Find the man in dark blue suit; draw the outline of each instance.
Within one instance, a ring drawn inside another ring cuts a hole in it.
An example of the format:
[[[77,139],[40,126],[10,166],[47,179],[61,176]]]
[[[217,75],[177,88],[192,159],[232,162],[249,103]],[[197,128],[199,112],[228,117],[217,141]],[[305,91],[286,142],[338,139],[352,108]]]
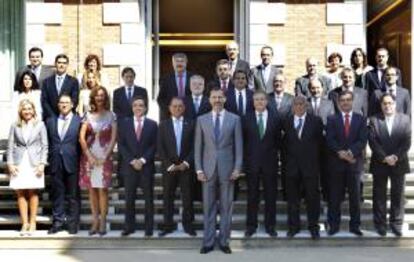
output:
[[[122,71],[121,75],[124,82],[124,86],[122,86],[114,90],[113,99],[113,110],[117,117],[118,121],[125,117],[129,117],[133,116],[132,108],[131,103],[133,97],[139,96],[144,98],[148,105],[148,99],[147,90],[142,87],[136,86],[134,82],[136,74],[132,67],[125,67]]]
[[[74,105],[69,94],[61,94],[58,100],[59,117],[53,116],[47,119],[46,124],[48,133],[49,147],[49,160],[48,173],[51,178],[53,224],[47,233],[52,234],[63,230],[65,222],[66,223],[69,234],[77,234],[79,220],[78,177],[78,171],[80,151],[80,147],[78,142],[81,123],[80,117],[72,113]],[[65,215],[65,194],[68,201],[68,213]]]
[[[360,114],[352,111],[353,97],[353,93],[349,91],[344,91],[339,94],[338,101],[339,113],[328,117],[326,135],[327,143],[330,153],[330,165],[329,188],[328,213],[327,222],[329,227],[328,234],[333,235],[339,231],[341,219],[341,202],[343,201],[346,188],[348,192],[350,215],[349,231],[358,236],[364,235],[360,229],[360,175],[363,169],[363,152],[367,142],[368,132],[365,118]]]
[[[237,70],[234,74],[233,79],[234,87],[227,90],[226,94],[226,98],[225,109],[229,111],[242,117],[247,114],[254,111],[253,100],[253,91],[248,88],[248,76],[246,72],[242,70]]]
[[[69,58],[64,54],[58,54],[55,59],[56,74],[53,75],[45,79],[43,85],[41,95],[41,100],[43,115],[43,121],[50,117],[57,117],[59,114],[58,103],[58,99],[60,95],[65,94],[69,95],[74,106],[72,110],[73,110],[77,107],[79,94],[79,84],[77,79],[67,74],[67,70],[69,62]]]
[[[247,174],[248,197],[247,202],[247,216],[245,237],[250,237],[255,233],[258,225],[257,216],[260,199],[260,183],[263,185],[265,205],[265,227],[266,233],[273,237],[278,235],[275,230],[276,218],[276,203],[277,181],[277,153],[280,146],[280,137],[281,123],[276,114],[266,109],[267,105],[267,94],[262,90],[257,90],[253,97],[255,111],[247,114],[243,120],[244,154],[245,163],[244,167]]]
[[[156,122],[146,117],[147,108],[145,99],[141,97],[134,97],[132,100],[132,110],[135,116],[124,118],[118,122],[118,144],[119,152],[122,158],[120,170],[124,179],[125,185],[125,198],[126,204],[124,229],[121,234],[127,236],[134,232],[136,227],[135,222],[135,216],[136,212],[135,208],[136,192],[137,187],[140,186],[144,194],[145,206],[145,220],[144,224],[145,236],[149,237],[153,235],[153,223],[154,207],[153,203],[154,175],[155,171],[154,160],[157,143],[157,134],[158,128]]]
[[[382,113],[370,118],[369,143],[372,150],[372,155],[370,165],[370,171],[373,175],[373,214],[374,222],[377,233],[381,236],[385,236],[387,231],[387,184],[389,179],[391,184],[390,195],[391,204],[389,214],[389,224],[392,232],[398,237],[402,236],[402,227],[404,216],[404,196],[405,174],[410,172],[410,168],[408,154],[411,144],[411,124],[409,116],[396,112],[396,104],[395,97],[390,94],[384,94],[380,100],[382,109]]]
[[[320,166],[319,168],[320,154],[323,136],[323,127],[322,120],[318,117],[307,113],[307,105],[306,97],[301,95],[294,98],[293,103],[293,115],[289,116],[283,125],[283,130],[285,134],[284,141],[287,152],[286,163],[286,192],[288,207],[288,228],[287,237],[294,237],[300,230],[300,206],[302,191],[304,188],[308,226],[312,239],[316,239],[320,238],[319,231],[320,201],[319,182]]]
[[[211,111],[211,107],[208,96],[204,94],[205,87],[205,83],[204,78],[200,75],[193,75],[190,79],[190,85],[191,95],[184,98],[185,107],[184,118],[189,119],[196,120],[197,117],[203,114],[207,113]]]
[[[206,95],[209,95],[210,90],[214,88],[220,88],[225,93],[226,93],[228,89],[233,88],[234,86],[232,82],[232,75],[230,71],[229,62],[230,61],[225,59],[221,59],[217,61],[216,66],[216,75],[214,79],[210,81]]]
[[[187,66],[188,60],[186,54],[182,53],[175,53],[172,57],[172,63],[174,72],[162,78],[160,82],[159,91],[158,95],[157,100],[159,106],[160,114],[160,120],[169,119],[169,112],[168,107],[171,99],[177,96],[183,98],[190,95],[191,93],[189,86],[190,80],[192,73],[187,71]]]

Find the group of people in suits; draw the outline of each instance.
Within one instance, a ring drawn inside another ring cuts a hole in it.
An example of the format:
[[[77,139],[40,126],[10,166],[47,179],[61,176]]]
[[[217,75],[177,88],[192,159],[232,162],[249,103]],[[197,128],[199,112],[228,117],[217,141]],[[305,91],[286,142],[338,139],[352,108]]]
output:
[[[134,85],[135,73],[131,67],[124,68],[121,74],[124,84],[113,92],[111,113],[109,93],[100,85],[93,85],[89,98],[89,111],[80,116],[76,112],[79,96],[79,85],[77,80],[67,74],[68,57],[63,54],[56,56],[55,63],[56,71],[42,82],[41,95],[42,118],[38,117],[34,103],[25,98],[19,104],[18,121],[12,125],[9,138],[8,161],[12,181],[16,187],[22,220],[22,233],[35,229],[36,189],[44,185],[28,186],[16,180],[28,173],[32,179],[42,180],[45,172],[51,176],[53,220],[49,233],[56,233],[66,228],[71,235],[77,233],[79,222],[79,187],[88,189],[92,215],[90,235],[106,233],[108,189],[111,185],[113,147],[118,145],[118,175],[125,188],[125,224],[121,236],[128,236],[136,231],[135,208],[137,187],[141,187],[145,200],[144,223],[145,236],[152,237],[154,225],[154,179],[156,154],[162,162],[164,219],[159,236],[166,236],[178,228],[173,219],[175,192],[179,185],[182,202],[182,221],[184,232],[195,237],[193,203],[198,180],[201,185],[204,219],[203,243],[200,253],[208,253],[213,250],[217,238],[220,249],[227,254],[232,252],[229,246],[233,204],[239,178],[245,177],[247,185],[246,237],[254,236],[258,227],[258,211],[262,184],[265,203],[264,223],[266,234],[276,238],[276,206],[278,175],[282,177],[283,198],[287,201],[288,217],[288,236],[293,237],[301,231],[300,207],[301,199],[305,199],[308,229],[313,239],[320,238],[319,222],[321,198],[328,202],[327,233],[332,236],[339,231],[341,223],[341,205],[348,193],[350,215],[349,232],[362,237],[360,214],[361,184],[367,141],[372,149],[370,168],[374,178],[374,223],[379,234],[386,235],[386,188],[388,176],[391,181],[391,208],[390,223],[392,232],[400,237],[404,211],[403,202],[404,176],[409,170],[407,153],[411,144],[410,100],[408,91],[400,86],[400,70],[387,65],[388,53],[384,48],[377,49],[378,66],[370,71],[366,70],[366,56],[362,50],[355,50],[351,58],[352,68],[343,68],[339,74],[341,86],[332,86],[331,78],[317,72],[318,62],[313,57],[306,60],[307,74],[295,80],[294,95],[287,93],[287,80],[281,69],[272,65],[273,49],[265,45],[261,50],[262,64],[250,70],[249,63],[238,58],[238,45],[233,42],[226,46],[227,58],[216,62],[216,78],[207,84],[202,76],[187,71],[188,58],[183,52],[172,55],[173,73],[162,78],[157,99],[160,111],[160,125],[147,117],[148,97],[146,89]],[[23,87],[37,85],[37,74],[34,78],[20,72],[18,84]],[[27,202],[33,209],[29,220],[27,213]],[[358,73],[363,87],[355,85]],[[216,228],[218,213],[220,218],[218,238]],[[64,207],[65,195],[69,206],[67,213]],[[339,59],[337,54],[330,61]]]

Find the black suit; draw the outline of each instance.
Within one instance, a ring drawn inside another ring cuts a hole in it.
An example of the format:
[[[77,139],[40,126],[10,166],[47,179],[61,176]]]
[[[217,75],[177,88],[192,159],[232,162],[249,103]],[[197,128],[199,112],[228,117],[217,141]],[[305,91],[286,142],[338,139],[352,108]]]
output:
[[[235,88],[232,88],[226,91],[226,102],[224,106],[226,110],[238,115],[241,117],[246,114],[254,111],[253,100],[253,96],[254,92],[251,90],[247,88],[245,89],[246,93],[246,98],[243,104],[244,110],[244,114],[240,116],[238,109],[238,104],[236,99],[236,95],[238,96],[239,91]]]
[[[293,100],[294,96],[285,92],[284,93],[279,107],[278,109],[277,104],[275,98],[275,93],[269,94],[268,109],[276,114],[280,118],[282,123],[289,117],[291,116],[292,112],[292,108]],[[282,184],[283,198],[286,199],[286,163],[287,159],[286,152],[285,143],[282,143],[278,155],[278,162],[277,160],[278,165],[277,172],[280,176]],[[282,129],[282,142],[284,139],[284,134]]]
[[[119,152],[123,160],[121,164],[120,173],[121,171],[125,184],[125,194],[126,206],[124,231],[135,231],[135,211],[136,190],[139,185],[144,193],[145,207],[145,224],[144,226],[146,234],[152,235],[153,229],[153,224],[154,206],[153,201],[154,179],[155,168],[154,161],[158,128],[156,122],[150,119],[145,118],[140,140],[137,140],[135,130],[133,117],[128,117],[118,121],[118,144]],[[145,163],[140,171],[135,170],[130,163],[133,159],[139,159],[144,157]]]
[[[116,115],[118,120],[121,120],[122,118],[129,117],[133,116],[132,107],[131,101],[128,100],[126,92],[126,86],[122,86],[114,90],[113,97],[113,110]],[[133,90],[132,97],[143,97],[145,100],[147,107],[148,105],[148,97],[147,90],[142,87],[136,86],[134,84]]]
[[[194,96],[189,96],[185,97],[184,101],[185,105],[185,109],[184,116],[186,119],[190,119],[195,120],[198,116],[202,115],[211,111],[211,105],[207,96],[203,95],[200,102],[198,103],[200,104],[197,112],[196,113],[195,103],[193,97]]]
[[[288,222],[289,230],[295,231],[300,229],[300,211],[301,189],[304,187],[307,212],[308,224],[309,230],[319,230],[318,224],[320,212],[319,170],[320,153],[323,131],[323,125],[320,118],[307,113],[302,128],[302,132],[300,138],[294,124],[294,115],[288,117],[283,126],[285,134],[284,142],[287,150],[286,177],[286,190],[288,205]]]
[[[37,80],[39,87],[39,89],[42,89],[44,81],[47,78],[54,74],[54,67],[45,65],[42,65],[41,68],[39,76],[36,80]],[[21,77],[25,71],[31,71],[32,66],[29,64],[19,69],[19,70],[16,74],[14,85],[14,91],[16,91],[19,89],[18,84],[19,86],[19,81]]]
[[[396,112],[404,114],[411,116],[411,103],[410,94],[407,89],[397,86],[396,91],[396,96],[395,100],[396,106]],[[370,106],[369,115],[372,116],[378,114],[382,112],[381,109],[380,99],[381,97],[385,92],[381,90],[377,89],[373,93],[370,98]]]
[[[362,117],[367,117],[368,113],[368,95],[367,91],[359,87],[354,86],[353,89],[353,99],[352,110],[357,113],[358,113],[364,116]],[[338,87],[334,89],[329,93],[329,98],[334,104],[336,113],[339,113],[340,111],[338,103],[339,94],[342,92],[342,87]]]
[[[193,149],[194,143],[194,121],[183,119],[182,126],[180,152],[178,156],[176,141],[176,137],[174,129],[174,124],[172,119],[168,119],[160,122],[157,143],[158,152],[159,156],[162,161],[163,173],[163,188],[164,192],[163,196],[164,210],[164,230],[173,230],[176,226],[173,221],[175,192],[178,183],[180,185],[182,202],[183,203],[182,222],[185,230],[192,229],[193,212],[192,193],[192,186],[195,176],[193,169],[194,155]],[[179,165],[185,161],[188,164],[190,168],[184,171],[177,171],[171,172],[167,170],[173,165]]]
[[[385,72],[382,74],[381,81],[379,80],[378,75],[378,68],[374,68],[374,69],[366,73],[365,77],[366,79],[366,88],[368,92],[369,98],[373,94],[375,90],[380,90],[385,91],[386,86],[384,85],[386,84],[385,79]],[[402,84],[401,71],[397,68],[396,67],[396,72],[398,77],[397,84],[398,86],[402,86]]]
[[[411,144],[411,126],[410,119],[407,115],[396,113],[394,119],[390,136],[384,115],[380,114],[375,116],[370,119],[369,144],[372,150],[372,154],[370,166],[370,171],[373,175],[373,207],[374,223],[377,229],[386,229],[387,221],[387,183],[389,178],[391,182],[391,204],[389,221],[391,226],[393,226],[400,230],[403,222],[404,212],[404,196],[405,174],[410,172],[409,161],[407,152],[409,151]],[[395,166],[390,166],[384,162],[385,157],[391,155],[396,155],[398,160]]]
[[[59,115],[58,104],[58,100],[59,96],[61,94],[65,94],[69,95],[72,99],[73,106],[73,110],[75,110],[77,106],[78,102],[79,94],[79,84],[77,79],[69,75],[66,75],[61,85],[61,89],[58,95],[56,84],[56,75],[53,75],[45,79],[42,89],[41,94],[41,101],[43,113],[43,121],[50,117],[55,117]]]
[[[170,102],[173,97],[178,96],[178,89],[175,72],[164,77],[160,82],[160,86],[159,93],[157,98],[157,102],[159,106],[160,112],[160,120],[169,119],[169,112],[168,107]],[[186,79],[183,80],[185,87],[185,96],[191,96],[190,83],[190,79],[193,74],[187,71],[186,74]]]
[[[309,105],[307,113],[320,117],[324,126],[326,129],[327,119],[330,115],[335,114],[335,109],[333,104],[331,100],[324,98],[320,98],[318,107],[314,109],[313,101],[313,97],[309,97],[308,100]],[[321,149],[320,164],[320,181],[322,193],[324,200],[327,200],[328,196],[329,185],[328,184],[329,168],[327,164],[328,162],[328,152],[326,144],[325,133],[325,129],[324,132],[324,137],[322,143]]]
[[[279,118],[272,111],[267,111],[268,113],[264,136],[260,139],[258,123],[256,112],[252,112],[246,115],[243,121],[244,153],[244,157],[245,169],[247,173],[247,185],[248,189],[247,204],[247,218],[246,225],[248,229],[255,230],[257,227],[257,215],[260,198],[260,180],[264,188],[265,210],[265,226],[266,230],[274,230],[276,219],[276,203],[277,181],[277,166],[278,150],[280,146],[280,137],[281,123]]]
[[[49,155],[47,172],[51,178],[53,225],[60,228],[65,222],[65,218],[69,229],[77,229],[79,217],[79,198],[78,176],[80,151],[80,147],[78,142],[79,138],[79,133],[81,125],[81,120],[79,116],[73,115],[63,140],[60,138],[58,130],[58,117],[51,117],[47,119],[46,123],[49,145]],[[68,202],[68,213],[65,215],[65,195]]]
[[[341,203],[344,198],[345,189],[348,188],[350,214],[351,218],[349,226],[351,230],[355,229],[359,229],[360,223],[360,176],[363,171],[363,151],[367,143],[368,131],[365,118],[361,115],[354,112],[350,120],[350,129],[348,137],[345,137],[344,130],[344,122],[342,114],[340,113],[328,117],[326,135],[328,147],[330,151],[330,158],[329,162],[330,166],[329,189],[330,193],[328,207],[328,222],[329,226],[335,229],[339,229],[341,218]],[[356,162],[350,163],[344,160],[340,159],[337,152],[341,150],[351,151]]]

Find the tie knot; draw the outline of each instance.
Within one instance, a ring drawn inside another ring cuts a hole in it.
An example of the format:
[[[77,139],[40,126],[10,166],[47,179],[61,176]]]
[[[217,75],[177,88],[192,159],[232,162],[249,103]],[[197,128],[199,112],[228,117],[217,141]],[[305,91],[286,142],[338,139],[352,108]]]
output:
[[[261,112],[258,114],[261,119],[263,117],[263,113]]]
[[[347,112],[345,115],[345,118],[349,118],[350,116],[349,112],[348,114]]]
[[[140,123],[142,119],[142,117],[137,117],[136,120],[137,123]]]

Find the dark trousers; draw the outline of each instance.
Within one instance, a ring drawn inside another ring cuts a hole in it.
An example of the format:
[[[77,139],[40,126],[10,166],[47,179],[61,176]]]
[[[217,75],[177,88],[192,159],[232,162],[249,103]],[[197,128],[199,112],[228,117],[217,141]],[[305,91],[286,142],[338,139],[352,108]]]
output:
[[[282,146],[280,150],[278,152],[278,168],[277,173],[279,174],[281,181],[282,194],[282,198],[285,200],[287,199],[286,194],[287,193],[286,186],[286,169],[287,153],[287,149],[284,147],[286,146]]]
[[[53,225],[58,227],[62,226],[66,223],[69,228],[77,228],[79,223],[79,196],[78,177],[78,173],[68,173],[64,167],[63,160],[60,160],[60,164],[56,172],[50,172],[51,180],[51,188]],[[68,204],[67,208],[67,212],[65,212],[65,198]]]
[[[349,224],[350,229],[360,228],[359,227],[361,223],[360,218],[360,176],[361,172],[358,170],[352,170],[349,164],[345,169],[335,172],[331,172],[329,180],[330,189],[329,190],[330,194],[328,204],[328,212],[327,221],[330,227],[339,228],[341,221],[341,204],[344,198],[346,189],[347,189],[348,195],[350,218],[351,218]]]
[[[387,216],[387,182],[389,178],[391,182],[391,193],[390,191],[391,203],[389,221],[390,225],[400,230],[403,222],[404,212],[404,195],[405,175],[393,172],[393,168],[389,167],[387,172],[381,173],[373,173],[373,207],[374,223],[377,228],[386,229],[387,221],[386,214]]]
[[[304,176],[302,172],[298,172],[296,175],[288,176],[286,178],[286,187],[288,210],[288,226],[290,230],[296,230],[300,229],[300,212],[301,196],[304,189],[305,195],[306,209],[307,213],[308,227],[309,230],[319,230],[320,203],[319,180],[319,176]]]
[[[136,210],[135,203],[137,196],[137,189],[139,185],[143,192],[145,204],[144,219],[144,229],[146,233],[153,233],[154,215],[153,190],[154,190],[154,178],[152,173],[148,172],[142,172],[142,171],[137,174],[135,173],[127,174],[123,174],[124,180],[126,209],[125,212],[125,230],[130,231],[134,231],[136,227],[136,218],[135,220]]]
[[[266,173],[261,170],[257,172],[251,172],[247,174],[247,193],[248,191],[247,200],[247,218],[246,225],[247,229],[256,229],[258,224],[257,214],[260,201],[260,183],[261,181],[264,190],[265,210],[265,220],[264,222],[266,230],[274,229],[276,222],[276,210],[277,178],[275,172]]]
[[[174,210],[174,206],[175,192],[178,184],[180,186],[182,203],[183,210],[182,215],[182,220],[183,226],[185,230],[192,228],[193,213],[192,190],[193,177],[194,173],[189,170],[182,172],[164,172],[163,177],[163,188],[164,192],[163,196],[164,208],[164,230],[173,230],[177,227],[173,220]]]

